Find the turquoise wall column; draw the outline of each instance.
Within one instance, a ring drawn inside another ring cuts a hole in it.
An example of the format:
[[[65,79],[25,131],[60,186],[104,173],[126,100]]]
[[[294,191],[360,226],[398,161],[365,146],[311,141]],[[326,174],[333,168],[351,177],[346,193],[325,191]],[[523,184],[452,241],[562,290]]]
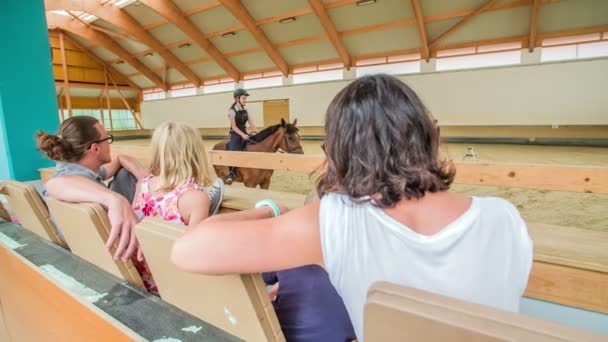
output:
[[[22,181],[39,179],[38,168],[53,165],[47,160],[35,148],[34,134],[39,130],[55,132],[59,123],[55,89],[52,69],[51,54],[43,0],[0,0],[0,7],[0,45],[2,49],[0,56],[0,179],[14,179]]]

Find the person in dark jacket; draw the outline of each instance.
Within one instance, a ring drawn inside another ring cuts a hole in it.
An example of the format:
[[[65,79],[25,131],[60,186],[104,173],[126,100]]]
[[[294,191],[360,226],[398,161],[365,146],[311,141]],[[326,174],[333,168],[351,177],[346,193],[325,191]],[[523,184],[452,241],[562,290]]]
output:
[[[245,142],[252,135],[257,133],[256,127],[252,119],[245,108],[246,101],[249,94],[245,89],[236,89],[233,94],[234,102],[229,109],[228,114],[230,122],[230,136],[228,146],[228,150],[233,151],[242,151],[245,147]],[[236,172],[236,167],[230,166],[229,171],[225,183],[229,185],[233,182]],[[251,129],[251,133],[247,133],[246,128],[248,122]]]

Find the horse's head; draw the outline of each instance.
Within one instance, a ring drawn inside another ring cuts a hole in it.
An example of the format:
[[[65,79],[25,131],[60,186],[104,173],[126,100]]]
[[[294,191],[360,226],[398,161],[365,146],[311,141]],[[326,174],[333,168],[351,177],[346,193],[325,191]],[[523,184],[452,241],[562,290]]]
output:
[[[302,154],[304,153],[300,142],[300,136],[298,132],[298,128],[296,127],[297,119],[292,123],[287,122],[282,118],[280,126],[285,130],[283,139],[281,141],[279,148],[287,152],[287,153]]]

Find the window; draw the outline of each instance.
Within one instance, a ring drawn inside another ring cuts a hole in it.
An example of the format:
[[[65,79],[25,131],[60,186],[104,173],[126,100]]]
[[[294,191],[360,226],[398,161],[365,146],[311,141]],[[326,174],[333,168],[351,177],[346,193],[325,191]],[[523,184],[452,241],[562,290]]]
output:
[[[462,69],[487,67],[494,66],[499,66],[512,65],[521,63],[521,50],[515,50],[513,51],[506,51],[502,52],[478,54],[452,57],[438,58],[436,61],[436,70],[440,71]]]
[[[176,97],[191,96],[196,95],[196,88],[194,88],[190,87],[192,88],[175,89],[171,90],[171,97]]]
[[[143,93],[143,99],[144,101],[153,100],[164,99],[166,98],[166,94],[164,91],[161,91],[157,92]]]
[[[386,64],[367,66],[356,67],[356,77],[359,77],[367,75],[380,73],[391,74],[405,74],[416,73],[420,72],[420,61],[415,61],[411,62],[407,62]]]
[[[204,85],[203,88],[203,92],[206,94],[233,91],[235,88],[235,84],[234,82],[230,82],[228,83],[221,83],[208,85]]]
[[[280,76],[279,77],[275,77],[261,78],[245,80],[243,81],[243,85],[245,89],[261,88],[266,87],[271,87],[282,86],[283,82],[283,78],[284,77]]]
[[[336,69],[334,70],[329,70],[312,72],[296,74],[293,75],[293,83],[296,84],[318,82],[336,80],[343,80],[343,69]]]
[[[104,120],[103,124],[106,130],[129,130],[136,129],[137,127],[133,114],[129,111],[124,109],[112,109],[112,121],[110,124],[110,115],[108,110],[104,108]],[[73,116],[84,116],[82,115],[90,116],[95,118],[101,122],[101,109],[72,109]],[[67,116],[67,112],[68,111],[64,110],[64,116],[68,117]]]
[[[544,39],[542,44],[541,57],[541,62],[547,62],[565,60],[571,60],[583,58],[591,58],[608,56],[608,33],[592,33],[582,35]]]

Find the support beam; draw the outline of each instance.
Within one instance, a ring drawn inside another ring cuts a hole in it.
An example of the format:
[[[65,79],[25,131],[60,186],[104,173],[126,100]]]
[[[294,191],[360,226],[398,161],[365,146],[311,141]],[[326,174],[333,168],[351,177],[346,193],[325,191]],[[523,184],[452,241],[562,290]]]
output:
[[[133,82],[125,75],[111,68],[109,64],[97,56],[92,52],[84,46],[68,35],[64,33],[64,39],[71,44],[77,47],[81,51],[105,68],[107,68],[109,72],[115,75],[119,76],[120,79],[124,79],[130,86],[140,91],[141,91],[141,88]]]
[[[345,46],[341,40],[334,24],[329,16],[326,11],[323,3],[319,0],[308,0],[309,3],[312,9],[318,18],[326,33],[329,39],[336,50],[346,69],[350,69],[351,65],[351,59],[347,50]]]
[[[154,10],[164,17],[191,38],[197,44],[229,75],[237,82],[239,81],[240,77],[239,72],[226,58],[199,30],[181,10],[181,9],[170,0],[140,0],[146,5]],[[194,84],[200,87],[200,84]]]
[[[106,35],[90,28],[77,21],[72,20],[64,16],[48,12],[47,13],[47,23],[50,28],[59,28],[77,35],[95,43],[100,45],[124,60],[127,63],[140,72],[159,88],[166,90],[167,86],[156,74],[141,62],[132,56],[127,51]]]
[[[112,112],[111,102],[109,94],[108,83],[108,73],[104,71],[105,84],[104,95],[105,93],[107,107],[108,111],[110,126],[110,131],[113,131],[113,127]]]
[[[47,11],[56,10],[72,10],[83,11],[96,16],[120,28],[136,38],[142,43],[148,46],[164,59],[166,63],[177,70],[191,82],[197,85],[201,84],[200,78],[182,62],[156,38],[142,27],[136,20],[123,10],[110,4],[102,5],[95,1],[52,0],[45,0],[45,4]]]
[[[117,86],[114,80],[110,74],[106,72],[107,76],[108,76],[119,95],[124,104],[132,115],[137,125],[141,129],[143,129],[143,126],[135,114],[134,110],[131,107],[128,102],[123,95],[121,91]]]
[[[286,62],[266,36],[264,32],[257,26],[255,21],[247,10],[239,0],[219,0],[229,12],[242,23],[253,36],[284,76],[287,76],[289,68]]]
[[[64,85],[62,89],[65,96],[67,107],[69,117],[73,116],[70,91],[69,78],[67,66],[65,50],[64,41],[64,37],[63,33],[60,33],[59,38],[60,50],[62,62],[63,76],[64,80],[63,81]]]
[[[537,23],[540,4],[540,0],[534,0],[532,12],[530,25],[529,44],[528,46],[529,52],[533,52],[535,47],[536,47],[537,27]]]
[[[424,24],[424,18],[421,5],[419,0],[411,0],[412,7],[415,15],[417,28],[418,30],[421,47],[420,49],[421,53],[422,60],[428,61],[430,57],[429,49],[426,31]]]
[[[490,0],[478,8],[473,12],[465,17],[459,22],[450,28],[432,41],[429,46],[429,49],[433,49],[437,46],[439,42],[443,40],[461,28],[466,24],[485,11],[491,7],[495,4],[497,0]]]

